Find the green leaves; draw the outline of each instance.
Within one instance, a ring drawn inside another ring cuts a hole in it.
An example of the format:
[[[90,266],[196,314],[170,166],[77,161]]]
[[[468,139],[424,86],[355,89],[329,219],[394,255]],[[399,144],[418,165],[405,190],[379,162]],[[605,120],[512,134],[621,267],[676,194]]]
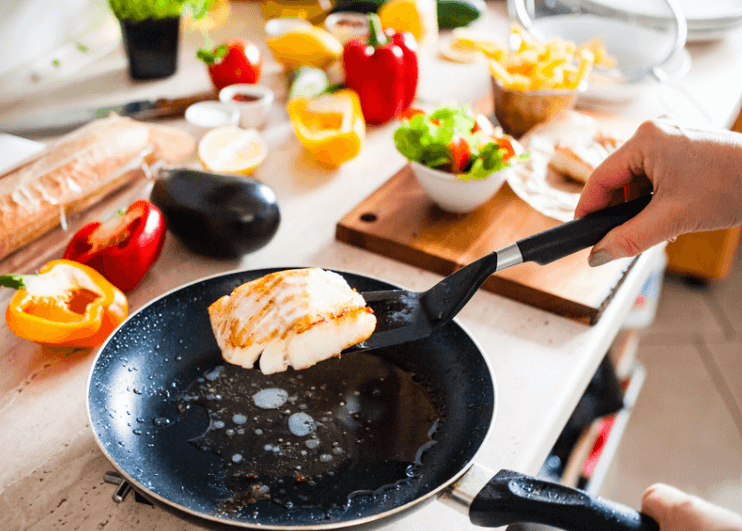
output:
[[[498,171],[508,165],[504,165],[502,161],[502,153],[499,146],[495,142],[491,142],[482,147],[477,158],[474,161],[471,167],[467,173],[459,176],[462,180],[478,179],[485,179],[492,173]]]
[[[7,274],[3,275],[0,275],[0,286],[10,287],[17,290],[21,289],[25,289],[24,277],[27,275],[11,274]]]
[[[467,113],[469,107],[458,107],[442,106],[429,115],[418,114],[408,121],[404,121],[394,134],[394,138],[398,151],[410,160],[418,162],[432,168],[438,168],[451,162],[448,146],[457,132],[467,139],[474,124],[474,118]]]
[[[202,18],[212,7],[213,0],[109,0],[109,4],[115,16],[120,20],[130,20],[135,21],[149,19],[170,18],[179,17],[183,14],[188,13],[194,18]]]
[[[228,50],[228,46],[226,44],[222,44],[213,51],[205,49],[199,49],[196,54],[197,58],[203,61],[208,65],[212,65],[216,63],[227,54]]]

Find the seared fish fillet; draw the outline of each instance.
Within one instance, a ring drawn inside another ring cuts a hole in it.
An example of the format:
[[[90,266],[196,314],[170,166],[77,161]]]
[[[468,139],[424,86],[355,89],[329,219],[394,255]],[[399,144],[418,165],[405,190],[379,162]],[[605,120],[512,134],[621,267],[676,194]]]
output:
[[[237,287],[231,294],[221,297],[208,308],[211,325],[225,361],[251,369],[258,359],[260,369],[265,375],[286,370],[290,366],[299,369],[307,368],[322,360],[339,355],[342,350],[366,339],[373,333],[376,325],[376,318],[359,293],[350,288],[341,275],[318,268],[309,268],[275,272]]]
[[[577,142],[571,146],[557,145],[554,150],[554,154],[549,162],[549,166],[556,171],[582,183],[586,183],[595,168],[601,164],[605,158],[618,148],[621,143],[617,140],[598,132],[593,139],[586,142]]]

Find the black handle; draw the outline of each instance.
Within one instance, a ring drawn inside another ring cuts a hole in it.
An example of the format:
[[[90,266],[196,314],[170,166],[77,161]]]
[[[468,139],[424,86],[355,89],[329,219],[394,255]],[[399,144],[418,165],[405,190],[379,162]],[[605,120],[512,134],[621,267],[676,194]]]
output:
[[[634,200],[591,213],[581,218],[565,223],[553,228],[523,239],[517,242],[524,262],[532,261],[542,265],[547,264],[581,250],[592,246],[602,239],[609,231],[634,217],[645,208],[651,199],[651,194]]]
[[[495,527],[526,522],[537,523],[572,531],[659,531],[659,526],[653,519],[629,507],[595,496],[590,495],[583,491],[502,469],[479,493],[471,504],[469,511],[470,520],[475,525],[485,527]]]

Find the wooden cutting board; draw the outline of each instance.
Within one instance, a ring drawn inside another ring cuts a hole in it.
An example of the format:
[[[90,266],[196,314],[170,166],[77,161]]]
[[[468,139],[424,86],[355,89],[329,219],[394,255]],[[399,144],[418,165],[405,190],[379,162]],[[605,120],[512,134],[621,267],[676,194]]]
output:
[[[447,213],[435,206],[420,186],[408,164],[348,213],[336,226],[336,239],[442,275],[447,275],[481,257],[525,237],[555,226],[561,223],[537,211],[515,194],[507,183],[489,202],[472,213],[461,215]],[[583,323],[595,324],[634,262],[629,259],[612,262],[597,268],[587,266],[588,249],[544,266],[528,262],[491,275],[481,288]],[[530,131],[521,140],[524,146],[532,151],[532,172],[547,171],[544,164],[536,164],[555,144],[572,135],[593,135],[592,126],[585,127],[586,122],[619,139],[629,138],[638,125],[635,121],[618,116],[572,111],[566,111]],[[491,98],[486,98],[475,107],[487,115],[491,114]]]
[[[347,214],[336,226],[336,236],[338,240],[445,276],[489,253],[527,236],[555,226],[560,223],[541,214],[515,195],[507,184],[484,206],[469,214],[459,215],[444,212],[433,204],[417,182],[408,164]],[[484,289],[587,324],[595,323],[619,286],[633,261],[628,260],[613,262],[597,268],[587,266],[588,249],[544,266],[527,262],[492,275],[483,285]]]

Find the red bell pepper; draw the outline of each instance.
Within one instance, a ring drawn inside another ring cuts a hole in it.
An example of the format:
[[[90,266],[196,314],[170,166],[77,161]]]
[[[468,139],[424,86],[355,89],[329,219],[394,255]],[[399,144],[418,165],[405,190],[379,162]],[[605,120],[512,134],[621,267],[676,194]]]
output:
[[[145,200],[137,200],[126,211],[103,223],[93,222],[82,227],[74,236],[68,245],[64,255],[64,259],[72,260],[89,266],[100,273],[115,286],[126,293],[135,288],[159,257],[165,240],[166,230],[165,220],[159,209]]]
[[[370,34],[367,42],[358,39],[348,42],[344,48],[343,59],[345,74],[345,86],[359,94],[363,114],[366,122],[370,124],[379,124],[384,123],[406,111],[412,103],[416,93],[418,81],[418,64],[415,38],[407,32],[394,33],[390,31],[388,35],[383,32],[377,14],[369,13]]]

